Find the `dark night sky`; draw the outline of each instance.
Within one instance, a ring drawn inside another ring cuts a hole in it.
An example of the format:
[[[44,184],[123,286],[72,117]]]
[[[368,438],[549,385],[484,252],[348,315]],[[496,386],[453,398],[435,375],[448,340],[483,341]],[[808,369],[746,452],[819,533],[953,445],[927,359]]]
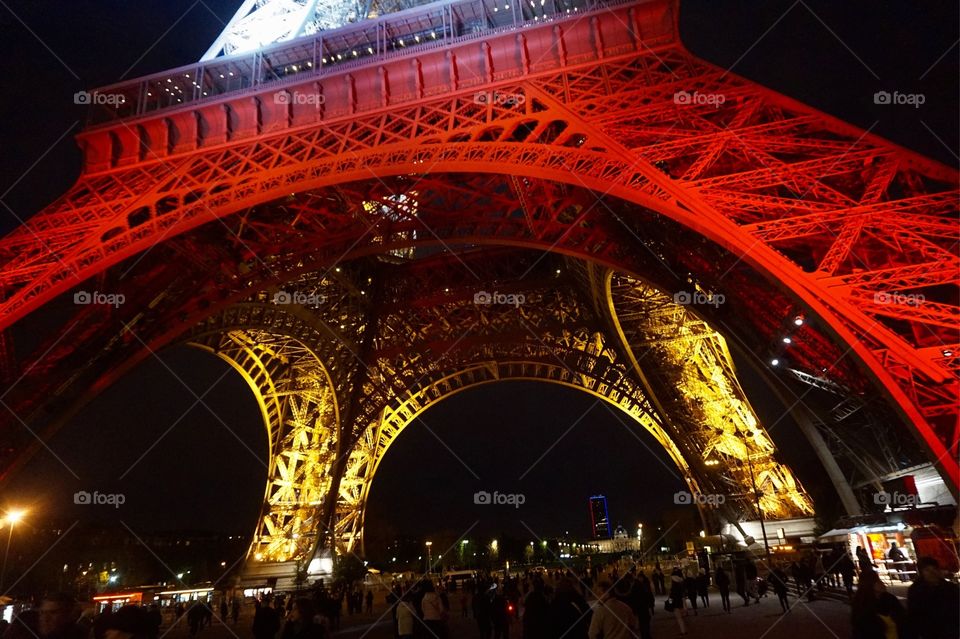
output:
[[[506,383],[468,391],[429,411],[399,439],[384,462],[373,489],[368,523],[414,534],[427,532],[434,521],[462,531],[481,518],[478,532],[523,531],[519,518],[539,534],[587,533],[586,497],[597,490],[609,494],[612,520],[628,526],[657,515],[681,484],[649,436],[626,433],[622,418],[598,404],[521,480],[517,479],[595,400],[583,393],[542,384]],[[81,479],[77,480],[48,453],[37,458],[0,499],[33,503],[39,513],[68,517],[118,517],[139,529],[201,528],[248,533],[263,494],[265,439],[255,405],[243,381],[224,364],[205,354],[181,348],[164,353],[163,362],[149,361],[98,400],[50,443],[53,450]],[[680,27],[687,47],[702,57],[745,76],[948,164],[957,165],[957,2],[884,2],[812,0],[727,1],[696,0],[684,2]],[[71,140],[84,114],[72,101],[73,92],[196,61],[218,33],[240,0],[71,0],[9,0],[0,6],[0,201],[0,232],[5,232],[68,188],[79,171],[79,154]],[[126,492],[129,501],[121,510],[74,508],[71,494],[77,489]],[[480,488],[527,494],[527,504],[518,512],[473,506],[472,493]],[[810,456],[787,421],[772,433],[786,447],[809,485]],[[874,105],[873,94],[879,90],[926,94],[926,102],[920,109]],[[762,401],[756,406],[767,421],[776,420],[783,408]],[[122,480],[118,479],[166,430],[171,429]],[[200,407],[182,379],[228,426]],[[765,394],[746,373],[745,386],[754,398]]]

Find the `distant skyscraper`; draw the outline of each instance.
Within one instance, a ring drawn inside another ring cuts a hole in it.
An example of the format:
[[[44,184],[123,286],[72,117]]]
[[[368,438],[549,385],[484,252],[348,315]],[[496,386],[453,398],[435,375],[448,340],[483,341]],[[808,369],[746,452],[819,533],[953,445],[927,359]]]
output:
[[[609,516],[606,497],[603,495],[591,496],[589,501],[593,536],[597,539],[606,538],[610,538],[611,533]]]

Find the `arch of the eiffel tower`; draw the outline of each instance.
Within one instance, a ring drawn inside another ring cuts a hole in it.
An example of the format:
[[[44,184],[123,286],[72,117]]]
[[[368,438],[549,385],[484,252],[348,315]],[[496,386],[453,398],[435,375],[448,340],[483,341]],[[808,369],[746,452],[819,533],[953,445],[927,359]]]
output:
[[[857,490],[916,467],[934,466],[954,493],[957,485],[957,175],[950,169],[693,57],[677,38],[678,3],[667,0],[484,3],[456,0],[388,12],[334,28],[309,20],[318,2],[295,3],[268,45],[245,53],[253,15],[270,3],[246,3],[202,62],[92,92],[91,122],[78,138],[86,161],[75,187],[0,242],[0,320],[6,412],[4,478],[19,470],[36,447],[109,385],[159,350],[184,343],[224,359],[246,379],[261,409],[269,441],[269,477],[247,564],[281,571],[329,552],[361,552],[365,505],[378,464],[402,430],[436,402],[477,385],[512,379],[543,380],[592,394],[661,444],[694,493],[730,495],[718,509],[702,506],[705,525],[808,516],[814,507],[738,383],[733,352],[777,395],[815,451],[846,513],[860,511]],[[122,294],[122,305],[97,303]]]

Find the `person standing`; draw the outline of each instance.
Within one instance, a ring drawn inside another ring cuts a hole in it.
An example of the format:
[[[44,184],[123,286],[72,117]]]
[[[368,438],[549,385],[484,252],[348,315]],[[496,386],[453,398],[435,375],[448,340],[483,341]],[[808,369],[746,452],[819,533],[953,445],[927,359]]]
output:
[[[633,577],[629,574],[616,584],[615,595],[630,607],[637,620],[637,627],[641,639],[651,639],[650,626],[652,610],[654,603],[654,597],[647,581],[641,572],[637,578]]]
[[[202,609],[202,603],[198,601],[192,604],[186,614],[187,622],[189,629],[189,633],[191,637],[195,637],[199,631],[203,626],[204,613]]]
[[[241,608],[241,604],[239,598],[235,596],[231,602],[231,616],[232,622],[235,626],[237,624],[240,614]]]
[[[658,561],[652,573],[652,579],[655,592],[656,595],[665,595],[665,579],[664,574]]]
[[[89,633],[78,623],[79,617],[79,609],[77,603],[71,596],[64,594],[54,594],[44,598],[39,608],[38,627],[38,633],[42,639],[84,639]]]
[[[837,568],[842,580],[843,587],[846,591],[849,599],[853,597],[853,579],[855,571],[855,566],[848,553],[844,551],[839,560]]]
[[[745,565],[743,560],[737,559],[734,564],[734,571],[736,590],[739,595],[744,599],[744,606],[749,606],[750,601],[747,595],[746,584]]]
[[[858,566],[861,573],[866,572],[873,571],[874,567],[871,559],[864,548],[861,546],[857,546],[855,553],[857,558]]]
[[[422,619],[427,628],[432,635],[440,639],[444,639],[446,635],[445,622],[445,618],[446,614],[442,600],[440,596],[436,591],[432,581],[428,580],[423,583],[424,596],[421,600]]]
[[[788,598],[788,578],[786,573],[780,565],[777,565],[770,574],[768,579],[772,588],[777,596],[783,613],[789,612],[790,608]]]
[[[932,557],[923,557],[917,562],[918,578],[909,588],[907,595],[908,618],[918,639],[957,639],[960,635],[960,610],[957,605],[960,600],[960,587],[944,578],[938,562]]]
[[[491,605],[491,619],[494,639],[509,639],[509,635],[511,620],[510,602],[507,596],[505,584],[500,584],[493,595]]]
[[[315,620],[315,612],[312,602],[305,597],[294,600],[289,613],[287,622],[284,628],[281,639],[327,639],[329,635],[324,627]]]
[[[813,558],[812,566],[814,583],[818,592],[822,592],[825,588],[825,582],[826,572],[822,555],[819,551],[814,550],[815,554]]]
[[[718,567],[714,574],[714,581],[720,593],[723,610],[728,613],[731,613],[730,598],[730,578],[724,567]]]
[[[756,603],[759,604],[760,599],[758,591],[758,571],[755,563],[748,558],[745,563],[744,570],[746,593],[747,598],[754,598]]]
[[[480,639],[490,639],[492,631],[492,594],[487,588],[487,583],[481,580],[478,585],[473,597],[473,607],[474,616],[480,632]]]
[[[603,594],[595,607],[588,632],[589,639],[631,639],[636,636],[638,625],[637,619],[630,607],[615,596],[609,582],[602,582],[600,586]]]
[[[698,606],[697,601],[697,585],[695,577],[692,573],[692,569],[688,567],[684,578],[684,585],[685,593],[695,616],[698,614],[697,610]]]
[[[254,639],[274,639],[281,625],[281,620],[279,612],[275,608],[271,606],[269,598],[264,598],[263,602],[258,602],[254,617],[252,630]]]
[[[151,604],[148,609],[146,616],[147,639],[156,639],[159,635],[160,626],[162,625],[162,616],[158,604]]]
[[[710,579],[706,573],[705,569],[701,568],[696,578],[696,583],[697,593],[704,608],[709,607],[709,599],[708,595]]]
[[[857,590],[851,607],[852,639],[903,639],[907,638],[906,614],[896,597],[888,592],[876,572],[869,570],[861,575]]]
[[[568,577],[564,577],[557,583],[554,597],[550,604],[549,612],[551,632],[551,637],[564,637],[564,639],[587,639],[587,633],[591,620],[591,610],[583,596],[576,590],[573,580]]]
[[[548,639],[548,601],[543,591],[544,585],[540,578],[534,578],[531,591],[524,597],[523,634],[523,639]]]
[[[666,610],[673,613],[678,625],[681,635],[686,635],[686,629],[684,619],[684,597],[685,591],[683,575],[679,568],[675,568],[672,572],[670,580],[670,591],[668,599],[665,605]]]
[[[404,594],[396,604],[396,632],[399,639],[413,639],[417,620],[417,614],[413,605],[411,604],[409,595]]]
[[[900,582],[904,582],[908,581],[902,570],[902,562],[906,562],[907,558],[895,542],[891,542],[891,546],[887,556],[890,561],[893,562],[893,568]]]

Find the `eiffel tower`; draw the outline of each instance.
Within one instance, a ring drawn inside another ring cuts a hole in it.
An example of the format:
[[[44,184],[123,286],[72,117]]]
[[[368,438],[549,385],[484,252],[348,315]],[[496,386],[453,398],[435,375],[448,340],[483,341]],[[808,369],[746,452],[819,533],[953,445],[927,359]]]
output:
[[[186,343],[227,361],[244,376],[261,409],[270,444],[268,486],[247,559],[248,574],[290,575],[299,565],[362,549],[365,506],[372,479],[393,440],[423,411],[461,390],[509,379],[539,380],[571,387],[602,399],[662,445],[688,484],[691,496],[725,495],[723,503],[698,503],[705,526],[812,515],[814,504],[779,454],[737,379],[732,353],[738,353],[790,408],[849,514],[861,511],[856,489],[916,466],[934,467],[956,493],[958,440],[957,175],[953,170],[710,64],[687,52],[678,38],[678,0],[447,0],[413,7],[295,0],[247,1],[200,62],[89,92],[90,121],[79,137],[85,169],[71,190],[0,241],[0,360],[8,407],[3,478],[11,477],[46,439],[114,381],[159,350]],[[52,317],[59,323],[31,342],[23,334]]]

